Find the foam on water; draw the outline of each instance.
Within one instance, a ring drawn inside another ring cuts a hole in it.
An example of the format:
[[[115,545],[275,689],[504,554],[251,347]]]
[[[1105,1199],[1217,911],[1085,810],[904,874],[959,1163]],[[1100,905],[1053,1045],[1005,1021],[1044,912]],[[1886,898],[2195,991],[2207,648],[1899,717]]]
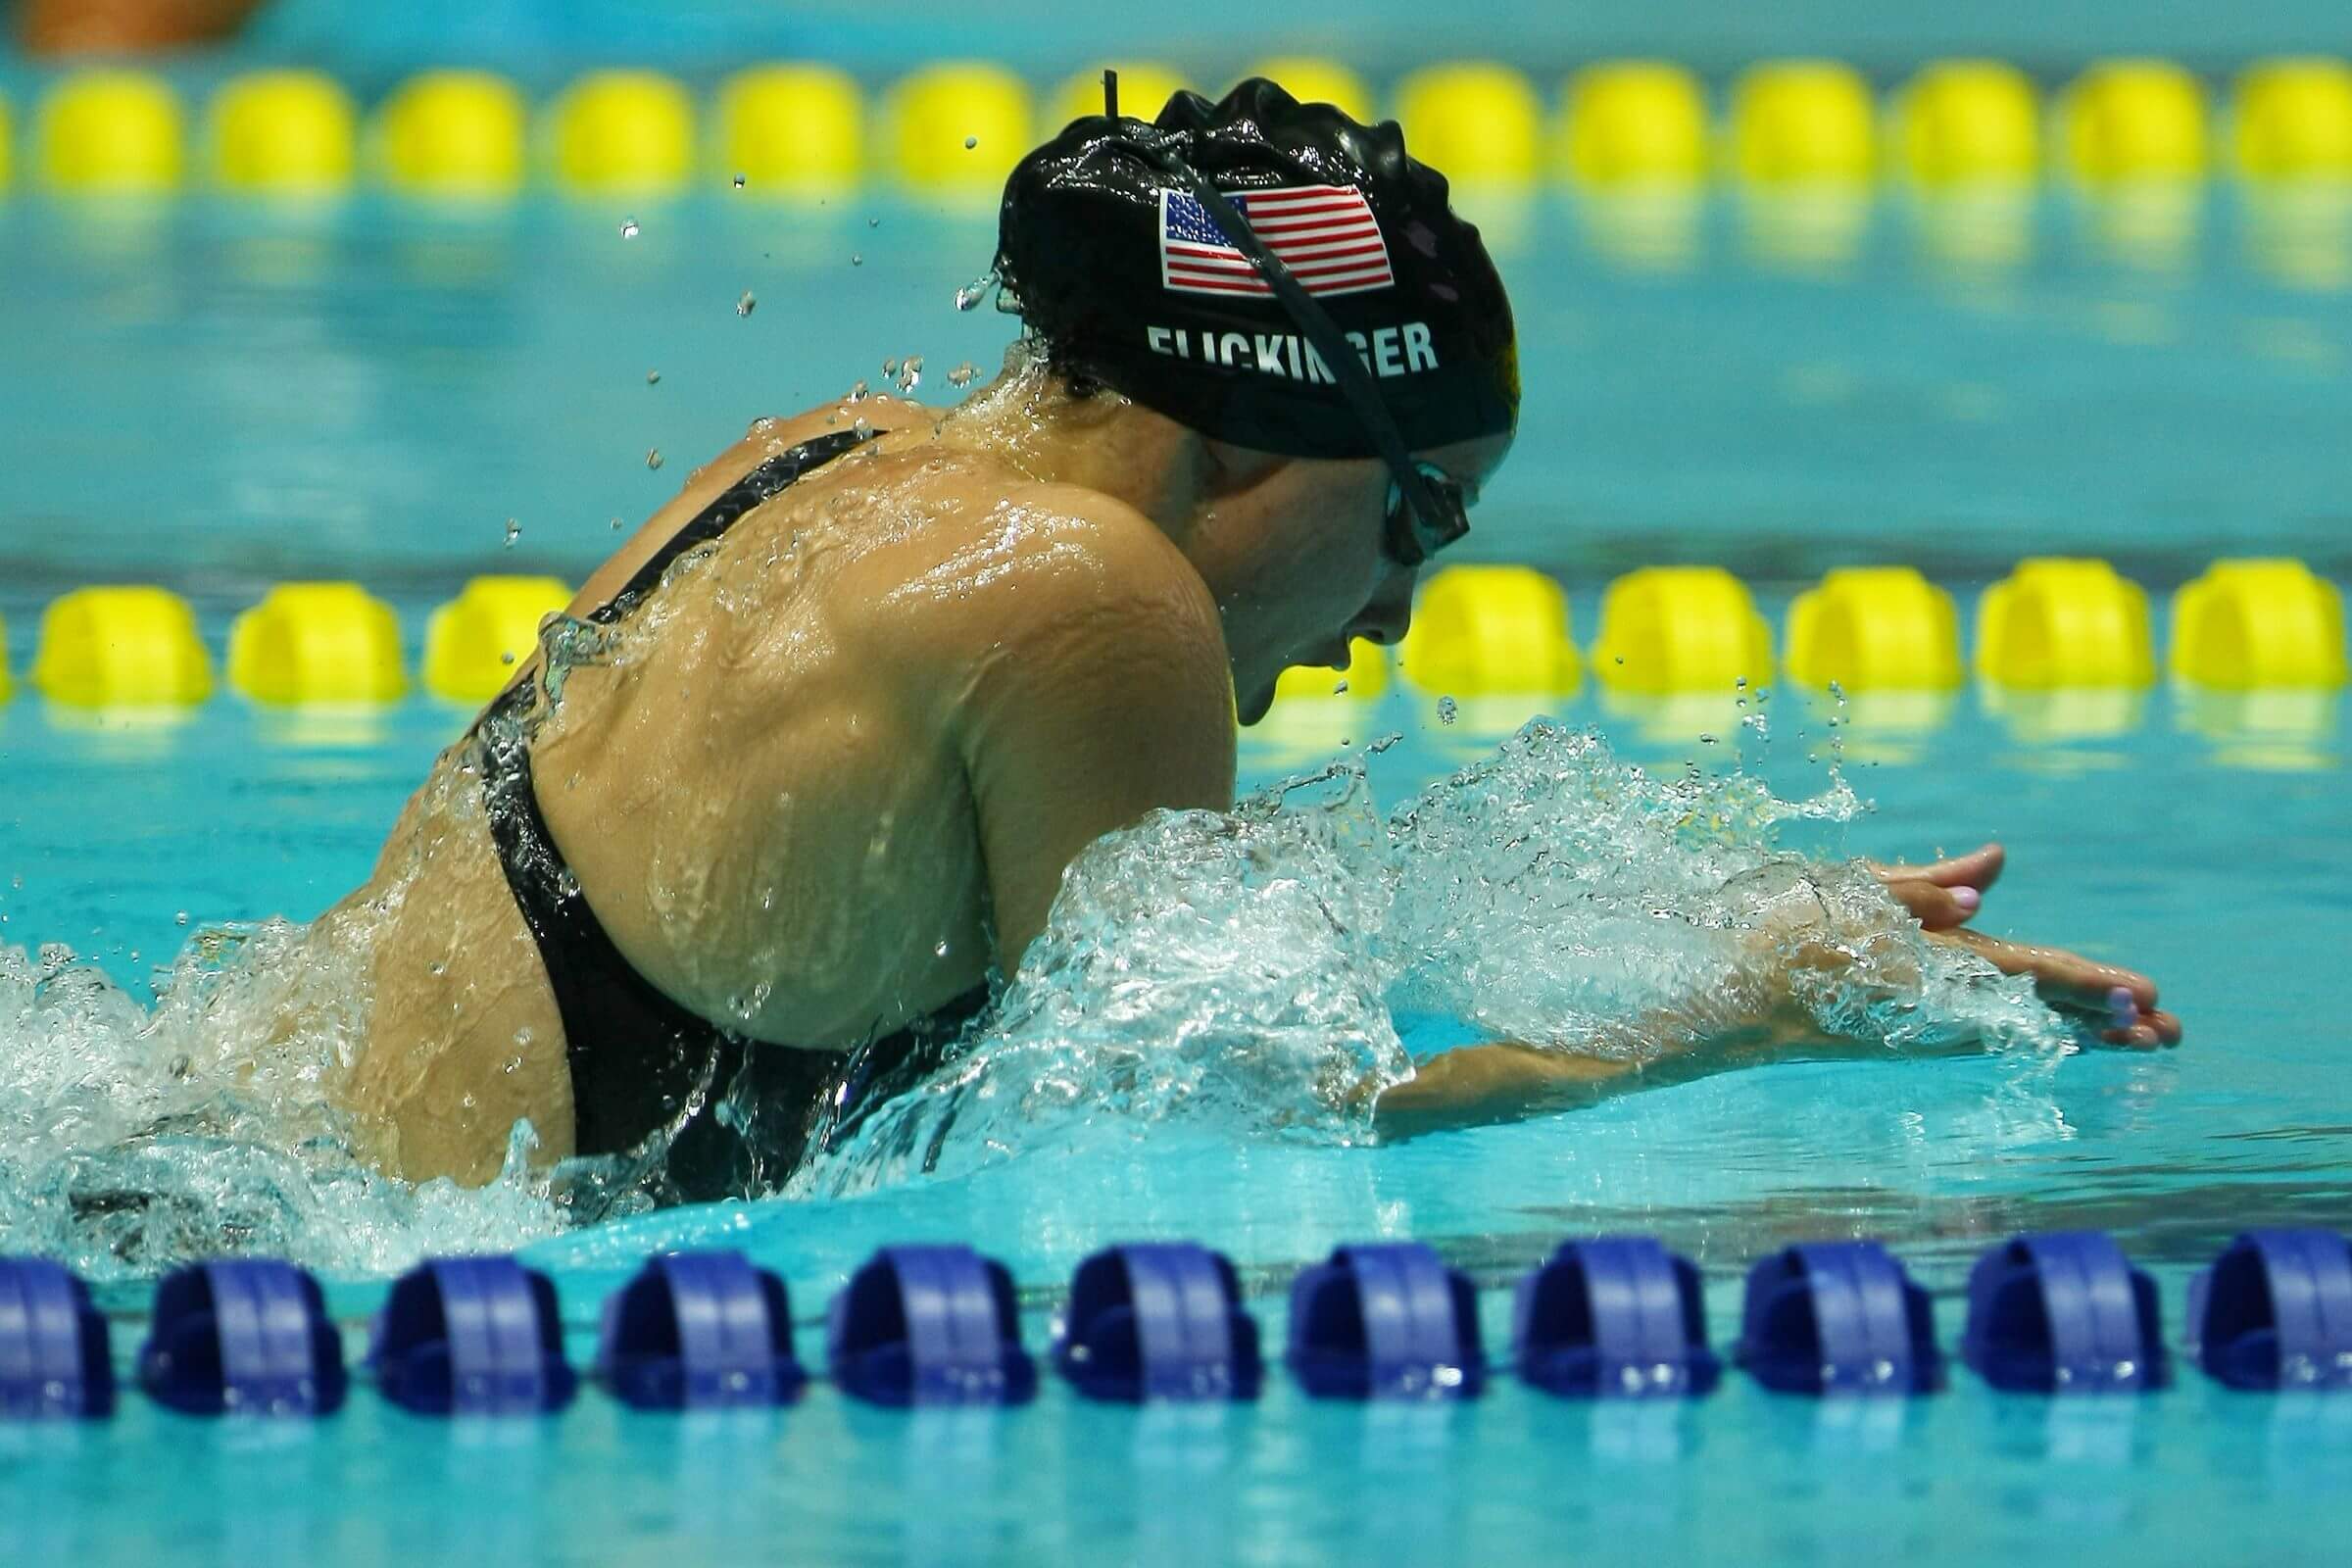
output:
[[[1836,858],[1806,858],[1786,843],[1799,826],[1831,839],[1861,808],[1837,775],[1816,799],[1785,802],[1746,772],[1657,779],[1616,758],[1597,735],[1537,720],[1482,760],[1382,813],[1360,754],[1253,796],[1229,812],[1158,812],[1081,855],[1020,971],[941,1069],[791,1179],[790,1198],[854,1194],[924,1174],[951,1175],[1041,1148],[1112,1150],[1178,1125],[1192,1138],[1347,1147],[1374,1138],[1373,1100],[1415,1070],[1395,1019],[1405,1011],[1456,1016],[1485,1034],[1645,1063],[1700,1052],[1785,992],[1822,1033],[1905,1049],[1980,1044],[2042,1059],[2072,1039],[2022,980],[2003,979],[1974,956],[1928,941],[1867,872]],[[382,1275],[431,1253],[514,1247],[565,1228],[597,1175],[596,1162],[536,1169],[530,1127],[518,1123],[503,1174],[481,1189],[393,1180],[361,1163],[319,1086],[365,1036],[368,1003],[360,960],[287,922],[204,930],[160,977],[153,1008],[64,949],[0,949],[0,1251],[54,1254],[99,1278],[137,1276],[222,1251],[269,1251],[341,1275]]]

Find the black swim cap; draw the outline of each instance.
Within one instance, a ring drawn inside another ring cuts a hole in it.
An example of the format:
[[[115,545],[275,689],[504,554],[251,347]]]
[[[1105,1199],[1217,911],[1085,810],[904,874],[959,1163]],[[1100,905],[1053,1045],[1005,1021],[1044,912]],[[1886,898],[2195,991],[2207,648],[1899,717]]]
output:
[[[1407,445],[1418,450],[1515,429],[1519,399],[1515,336],[1507,296],[1475,227],[1450,212],[1446,179],[1407,156],[1394,121],[1366,127],[1328,104],[1299,104],[1273,81],[1250,77],[1216,104],[1189,91],[1173,94],[1153,123],[1112,115],[1083,117],[1021,161],[1004,188],[996,273],[1054,358],[1205,434],[1251,448],[1306,458],[1359,458],[1385,455],[1304,332],[1170,166],[1171,158],[1206,176],[1351,341]]]

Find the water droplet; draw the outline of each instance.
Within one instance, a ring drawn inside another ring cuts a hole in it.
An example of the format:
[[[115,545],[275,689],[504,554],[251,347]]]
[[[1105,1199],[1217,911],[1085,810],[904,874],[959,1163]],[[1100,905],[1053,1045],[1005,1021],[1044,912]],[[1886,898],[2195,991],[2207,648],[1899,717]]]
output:
[[[657,447],[648,451],[645,461],[646,466],[650,469],[658,469],[662,466],[663,459],[662,453]]]
[[[662,378],[660,369],[649,369],[646,375],[646,381],[649,386],[659,384]]]
[[[500,658],[501,665],[513,665],[515,661],[515,655],[511,651],[502,651]]]
[[[624,239],[632,239],[638,236],[640,228],[636,220],[632,217],[623,219],[619,225],[619,234]]]
[[[1701,733],[1697,738],[1701,745],[1718,745],[1718,737],[1711,733]]]
[[[949,372],[948,379],[951,385],[960,388],[969,384],[977,375],[977,368],[970,361],[961,363]]]
[[[183,909],[176,912],[174,916],[175,924],[183,927],[189,924],[190,913]]]
[[[959,312],[968,312],[976,308],[986,296],[996,279],[992,274],[985,274],[958,288],[955,295],[955,307]]]
[[[623,526],[623,521],[621,517],[614,516],[610,519],[610,526],[612,531],[620,531]]]
[[[978,144],[978,139],[976,135],[967,135],[964,141],[964,146],[966,150],[972,150],[976,148]]]
[[[746,188],[747,180],[745,173],[738,172],[732,177],[733,188],[740,189]]]
[[[873,433],[873,427],[870,421],[861,416],[854,420],[853,431],[859,440],[869,439]]]
[[[1442,724],[1450,725],[1456,721],[1458,707],[1456,700],[1449,696],[1440,697],[1437,707],[1438,716]]]
[[[504,541],[505,548],[512,550],[522,533],[518,520],[510,516],[505,522]]]
[[[878,216],[869,216],[868,220],[867,220],[869,228],[876,228],[879,224],[879,220]]]
[[[854,383],[844,400],[846,403],[854,405],[862,401],[868,396],[868,384],[862,378]]]
[[[911,394],[920,384],[923,360],[921,356],[908,356],[900,366],[895,381],[896,389],[903,395]]]
[[[950,944],[943,938],[935,947],[935,956],[945,958],[950,953]]]
[[[853,267],[862,267],[862,257],[861,253],[854,252],[850,260]]]
[[[747,318],[756,310],[757,302],[754,293],[747,289],[740,297],[736,306],[739,317]]]
[[[1348,681],[1343,678],[1336,683],[1333,689],[1333,695],[1344,695],[1349,690]]]
[[[882,373],[886,378],[895,378],[898,372],[901,361],[895,356],[884,359],[881,366]]]

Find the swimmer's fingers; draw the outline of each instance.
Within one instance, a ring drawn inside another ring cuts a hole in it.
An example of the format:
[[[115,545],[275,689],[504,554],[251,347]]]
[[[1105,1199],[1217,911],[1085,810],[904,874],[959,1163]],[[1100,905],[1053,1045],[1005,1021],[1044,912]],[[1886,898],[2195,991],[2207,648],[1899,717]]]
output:
[[[2042,999],[2051,1005],[2104,1023],[2098,1037],[2106,1043],[2146,1048],[2179,1044],[2182,1027],[2175,1015],[2156,1009],[2157,988],[2153,979],[2130,969],[2093,960],[2065,950],[2004,941],[1971,929],[1931,932],[1933,939],[1967,948],[2008,974],[2031,974]]]
[[[1921,881],[1951,889],[1970,888],[1982,895],[1997,881],[2005,865],[2005,850],[1997,843],[1988,843],[1970,853],[1922,865],[1899,862],[1888,864],[1865,860],[1865,864],[1885,881]]]
[[[1887,869],[1874,866],[1889,894],[1927,930],[1933,932],[1957,928],[1975,915],[1982,904],[1981,894],[1974,887],[1947,887],[1923,878],[1889,874]]]

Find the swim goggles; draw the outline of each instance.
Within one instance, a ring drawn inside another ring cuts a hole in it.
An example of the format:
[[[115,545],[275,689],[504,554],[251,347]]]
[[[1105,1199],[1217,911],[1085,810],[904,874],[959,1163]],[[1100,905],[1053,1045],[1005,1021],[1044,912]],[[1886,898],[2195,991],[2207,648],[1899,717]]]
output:
[[[1181,181],[1266,282],[1279,305],[1330,369],[1348,405],[1390,469],[1391,487],[1384,527],[1384,549],[1399,565],[1414,567],[1469,531],[1468,507],[1476,498],[1475,487],[1413,456],[1350,341],[1281,261],[1263,245],[1235,205],[1164,139],[1138,140],[1139,150]],[[1115,74],[1105,72],[1106,115],[1116,119]]]

